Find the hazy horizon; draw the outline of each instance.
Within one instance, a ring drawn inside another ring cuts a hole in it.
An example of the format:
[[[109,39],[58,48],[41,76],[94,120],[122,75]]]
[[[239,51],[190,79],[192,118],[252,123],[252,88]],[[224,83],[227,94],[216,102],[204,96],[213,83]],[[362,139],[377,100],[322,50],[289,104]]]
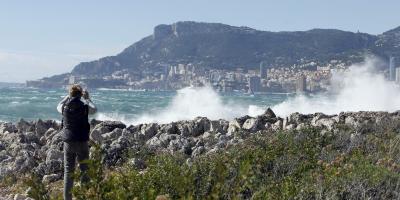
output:
[[[0,3],[0,25],[2,29],[0,40],[0,82],[23,82],[57,74],[69,72],[76,65],[81,62],[94,60],[106,56],[115,55],[130,45],[146,36],[152,34],[154,26],[161,24],[170,24],[179,21],[190,21],[223,23],[235,26],[247,26],[255,29],[267,31],[302,31],[317,28],[331,28],[354,32],[359,31],[375,35],[400,26],[400,17],[395,9],[400,6],[400,2],[392,0],[384,2],[367,2],[356,0],[350,2],[343,0],[333,2],[312,0],[297,2],[287,0],[277,2],[260,0],[243,3],[236,1],[221,0],[217,2],[209,0],[189,3],[181,0],[175,0],[166,2],[153,0],[139,3],[128,1],[109,2],[103,1],[84,1],[54,2],[46,0],[38,2],[28,2],[16,1]]]

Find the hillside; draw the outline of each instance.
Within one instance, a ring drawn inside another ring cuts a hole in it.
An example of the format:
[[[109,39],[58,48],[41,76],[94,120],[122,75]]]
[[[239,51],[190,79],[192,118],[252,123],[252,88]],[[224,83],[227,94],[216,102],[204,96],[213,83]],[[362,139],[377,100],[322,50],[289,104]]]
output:
[[[400,55],[400,26],[396,28],[388,31],[387,31],[380,35],[378,35],[378,39],[375,43],[375,52],[378,54],[387,55],[391,55],[399,57]]]
[[[190,63],[200,66],[223,69],[230,69],[240,67],[252,69],[257,67],[262,60],[270,66],[282,66],[300,63],[300,59],[327,62],[333,59],[349,60],[358,58],[366,51],[374,49],[378,54],[385,50],[392,51],[398,47],[391,48],[390,41],[394,38],[398,38],[398,34],[393,36],[392,32],[387,32],[380,36],[329,29],[315,29],[307,31],[285,32],[277,32],[261,31],[246,27],[238,27],[215,23],[182,22],[178,22],[171,25],[159,25],[154,28],[154,33],[130,46],[117,55],[102,58],[96,61],[81,63],[73,69],[72,74],[89,75],[105,75],[121,69],[140,70],[158,69],[157,67],[165,64]],[[385,42],[384,48],[375,48],[375,43],[380,40]]]

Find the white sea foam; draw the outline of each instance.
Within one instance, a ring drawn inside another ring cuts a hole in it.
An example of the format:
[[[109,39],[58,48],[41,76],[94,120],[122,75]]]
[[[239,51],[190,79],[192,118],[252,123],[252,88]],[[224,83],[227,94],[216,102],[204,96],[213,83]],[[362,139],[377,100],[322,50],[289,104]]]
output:
[[[47,101],[48,100],[57,100],[57,98],[51,97],[47,97],[43,99]]]
[[[319,94],[312,96],[306,96],[300,95],[289,99],[273,107],[273,109],[279,116],[286,116],[292,112],[309,113],[322,112],[328,114],[336,114],[343,111],[397,111],[400,107],[400,88],[393,82],[387,81],[382,73],[378,73],[376,65],[377,61],[373,59],[367,59],[365,63],[351,66],[345,72],[339,73],[334,73],[331,79],[331,86],[327,93]]]
[[[264,109],[261,108],[254,105],[247,106],[236,104],[232,102],[224,102],[219,94],[210,87],[203,87],[199,88],[185,88],[177,91],[176,95],[165,109],[159,110],[158,112],[146,113],[132,119],[124,115],[115,114],[109,114],[101,113],[97,115],[97,118],[103,120],[118,120],[128,124],[135,124],[156,122],[159,123],[167,123],[182,120],[190,120],[200,116],[207,117],[210,119],[232,119],[247,114],[253,116],[263,113]]]

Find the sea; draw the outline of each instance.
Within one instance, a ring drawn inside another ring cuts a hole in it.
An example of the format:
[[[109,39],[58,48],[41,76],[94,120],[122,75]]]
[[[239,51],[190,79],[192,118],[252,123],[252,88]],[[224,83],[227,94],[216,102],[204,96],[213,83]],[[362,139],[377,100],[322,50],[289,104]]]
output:
[[[176,91],[138,91],[103,89],[98,89],[89,91],[92,100],[98,108],[98,112],[90,117],[102,120],[117,120],[129,124],[152,123],[152,122],[165,123],[182,120],[189,120],[199,116],[207,117],[211,119],[230,119],[245,115],[250,115],[255,116],[263,113],[265,109],[281,103],[293,96],[293,94],[275,93],[262,93],[248,94],[241,92],[219,93],[208,87],[201,88],[186,88]],[[0,88],[0,121],[7,122],[16,122],[22,118],[31,121],[39,119],[48,119],[61,121],[62,115],[56,111],[57,105],[68,92],[64,89],[50,89],[18,88]]]
[[[190,120],[200,116],[215,120],[220,119],[230,120],[234,118],[246,115],[255,116],[262,114],[269,106],[279,117],[285,117],[295,112],[306,114],[320,112],[327,114],[337,114],[341,112],[358,111],[385,111],[392,112],[400,110],[400,85],[396,82],[387,80],[383,74],[376,71],[372,60],[364,64],[352,66],[344,73],[333,74],[330,87],[324,92],[313,94],[260,93],[248,94],[242,92],[220,93],[209,87],[195,88],[191,87],[169,92],[151,91],[136,91],[103,89],[89,90],[92,99],[98,108],[98,113],[90,117],[100,120],[117,120],[129,124],[136,124],[157,122],[158,123],[168,123],[181,120]],[[57,113],[56,106],[68,92],[64,89],[54,90],[48,90],[28,88],[0,88],[0,121],[15,122],[22,118],[26,120],[48,119],[61,121],[61,114]]]

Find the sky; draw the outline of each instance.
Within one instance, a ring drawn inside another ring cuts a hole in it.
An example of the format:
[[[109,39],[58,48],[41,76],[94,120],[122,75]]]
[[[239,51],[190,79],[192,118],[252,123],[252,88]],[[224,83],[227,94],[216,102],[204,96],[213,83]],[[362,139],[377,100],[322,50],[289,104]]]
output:
[[[378,34],[394,28],[400,26],[400,16],[398,12],[400,1],[394,0],[369,1],[365,0],[230,0],[148,0],[144,1],[134,0],[71,0],[65,1],[43,0],[28,1],[18,0],[0,0],[0,82],[23,82],[57,74],[69,72],[79,63],[98,59],[105,56],[115,55],[133,43],[151,34],[155,26],[161,24],[169,24],[179,21],[217,22],[237,26],[246,26],[260,30],[275,31],[301,31],[316,28],[332,28],[355,32],[358,31],[373,34]]]

